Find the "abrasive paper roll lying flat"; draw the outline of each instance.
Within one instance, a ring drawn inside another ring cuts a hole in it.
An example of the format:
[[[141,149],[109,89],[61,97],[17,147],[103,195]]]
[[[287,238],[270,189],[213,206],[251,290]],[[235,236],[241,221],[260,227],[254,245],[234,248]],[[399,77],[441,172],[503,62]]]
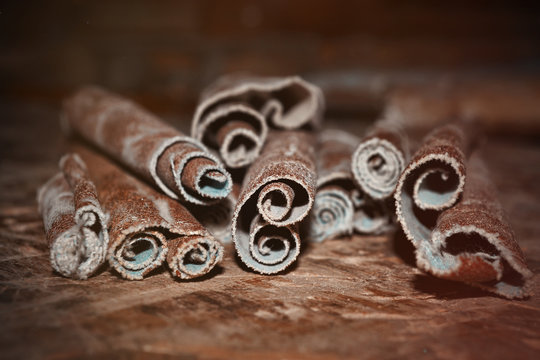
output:
[[[204,91],[193,120],[191,134],[195,138],[214,150],[218,151],[225,164],[231,168],[240,168],[249,165],[258,157],[267,137],[269,128],[290,130],[307,127],[316,128],[321,121],[324,108],[324,101],[320,89],[298,77],[266,78],[239,76],[226,76],[219,79]]]
[[[305,218],[312,206],[316,189],[315,140],[311,133],[302,131],[277,131],[270,135],[260,157],[248,170],[238,199],[232,221],[232,235],[236,250],[243,263],[252,270],[265,274],[273,274],[283,270],[295,261],[300,251],[300,238],[298,232],[298,223]]]
[[[418,266],[425,271],[443,278],[465,282],[485,289],[509,298],[522,298],[528,296],[527,281],[532,274],[527,267],[520,249],[514,238],[511,228],[496,197],[496,190],[489,179],[489,175],[477,151],[473,151],[472,142],[472,132],[456,124],[450,124],[434,130],[427,138],[401,176],[395,194],[397,216],[407,237],[415,247]]]
[[[397,184],[399,177],[404,169],[409,156],[408,143],[408,138],[401,125],[397,120],[380,119],[367,131],[366,135],[355,150],[351,164],[355,180],[360,188],[373,199],[385,199],[391,197]]]
[[[98,200],[96,188],[88,176],[86,166],[77,155],[70,154],[63,157],[60,162],[61,171],[54,176],[38,190],[37,198],[40,212],[42,214],[46,235],[50,248],[50,256],[52,267],[64,276],[79,279],[86,279],[96,271],[105,260],[109,240],[106,216],[103,211]]]
[[[317,159],[318,170],[317,191],[311,216],[310,229],[310,240],[318,242],[344,235],[349,235],[353,232],[368,234],[378,234],[388,229],[390,221],[390,216],[386,207],[382,201],[372,199],[365,195],[361,189],[354,183],[351,168],[351,159],[354,151],[360,141],[356,136],[341,130],[329,129],[321,132],[319,136]]]
[[[100,155],[81,146],[73,147],[88,165],[89,173],[97,186],[100,201],[109,215],[109,227],[110,243],[108,253],[109,263],[122,277],[132,280],[138,280],[143,278],[166,261],[173,275],[182,279],[190,279],[204,275],[214,268],[222,259],[223,247],[189,212],[183,205],[131,176]]]
[[[209,204],[227,197],[232,187],[232,181],[229,174],[217,158],[208,152],[200,142],[184,135],[131,101],[96,87],[88,87],[80,90],[64,102],[62,117],[62,124],[67,132],[74,132],[96,146],[137,174],[154,183],[168,196],[195,204]]]

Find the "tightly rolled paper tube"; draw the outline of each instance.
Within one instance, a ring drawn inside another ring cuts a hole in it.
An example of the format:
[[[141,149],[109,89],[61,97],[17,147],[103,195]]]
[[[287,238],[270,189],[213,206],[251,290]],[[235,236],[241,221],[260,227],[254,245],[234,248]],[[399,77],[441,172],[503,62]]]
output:
[[[217,158],[213,155],[198,141],[184,135],[131,101],[96,87],[87,87],[78,91],[64,102],[62,118],[62,124],[66,131],[75,133],[102,150],[138,175],[153,183],[166,194],[175,199],[180,199],[191,204],[206,205],[227,197],[231,190],[232,182],[230,175]]]
[[[310,229],[310,241],[320,242],[355,232],[366,234],[378,234],[388,229],[390,217],[382,201],[373,200],[364,194],[356,185],[353,180],[353,175],[351,171],[351,157],[360,139],[347,132],[333,129],[326,129],[319,136],[317,160],[318,168],[317,192],[311,216]]]
[[[98,200],[96,188],[88,176],[86,166],[76,154],[70,154],[63,157],[60,162],[61,171],[54,176],[44,185],[39,189],[37,198],[40,212],[43,218],[46,235],[50,248],[50,258],[52,267],[63,276],[79,279],[86,279],[94,273],[105,260],[109,240],[106,216],[102,209]]]
[[[521,250],[515,239],[514,234],[497,197],[495,188],[490,179],[490,175],[481,158],[480,153],[476,150],[467,163],[467,177],[462,197],[459,203],[442,212],[438,217],[437,222],[430,239],[417,250],[417,262],[420,268],[439,277],[469,283],[508,298],[522,298],[529,295],[528,281],[533,275],[528,268]]]
[[[529,274],[518,246],[505,219],[486,171],[477,154],[473,154],[466,169],[467,158],[473,149],[471,136],[474,132],[464,130],[456,124],[451,124],[436,129],[429,135],[401,176],[395,194],[397,217],[407,237],[415,245],[418,267],[437,276],[469,283],[485,288],[505,297],[514,298],[526,296],[525,281]]]
[[[173,274],[179,278],[184,279],[190,279],[199,277],[211,271],[222,259],[223,249],[222,245],[212,237],[197,235],[192,235],[181,238],[172,239],[169,245],[170,250],[167,256],[167,263]]]
[[[298,232],[295,227],[308,213],[313,203],[316,183],[316,173],[313,134],[301,131],[286,131],[271,134],[259,159],[248,170],[234,213],[231,226],[233,239],[237,253],[244,264],[252,270],[265,274],[274,274],[285,269],[295,261],[300,250]]]
[[[356,182],[361,189],[373,199],[385,199],[390,197],[393,193],[397,184],[399,177],[404,169],[409,155],[407,136],[397,120],[382,119],[378,121],[368,130],[366,135],[359,144],[354,152],[351,164],[353,174]]]
[[[88,164],[89,172],[99,191],[100,202],[110,215],[109,225],[110,243],[108,253],[109,263],[122,277],[132,280],[141,280],[166,260],[173,275],[184,280],[201,276],[207,273],[222,259],[223,247],[189,212],[182,204],[162,194],[131,176],[103,157],[81,146],[74,146],[75,149]]]
[[[296,225],[282,226],[276,226],[264,221],[260,215],[256,215],[251,222],[249,234],[249,250],[253,263],[258,269],[262,269],[260,272],[269,274],[281,271],[294,262],[298,256],[300,251],[300,239]]]
[[[240,168],[251,164],[259,155],[266,140],[269,126],[282,129],[295,129],[306,126],[311,127],[317,127],[321,121],[324,104],[322,93],[318,88],[297,77],[271,78],[260,78],[240,76],[227,76],[219,79],[204,91],[201,102],[198,106],[192,124],[191,135],[209,147],[218,151],[226,165],[231,168]]]

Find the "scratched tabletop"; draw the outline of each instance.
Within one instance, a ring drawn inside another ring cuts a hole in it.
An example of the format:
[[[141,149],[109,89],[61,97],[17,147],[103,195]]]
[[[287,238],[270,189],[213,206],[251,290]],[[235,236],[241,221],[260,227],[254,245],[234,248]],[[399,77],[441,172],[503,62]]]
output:
[[[540,144],[527,138],[494,136],[488,138],[485,148],[486,159],[528,264],[535,275],[532,281],[535,295],[523,301],[509,301],[461,284],[433,278],[416,269],[411,247],[399,231],[387,236],[354,236],[305,247],[296,265],[282,275],[264,276],[243,270],[230,246],[221,267],[202,279],[193,281],[176,281],[165,270],[142,281],[126,281],[105,268],[87,281],[70,280],[53,273],[35,198],[36,188],[55,172],[62,146],[57,107],[22,103],[0,103],[0,110],[4,119],[0,139],[2,155],[0,165],[0,358],[104,358],[256,359],[437,358],[445,359],[512,358],[536,358],[540,352],[540,253]],[[351,125],[345,122],[332,124],[344,128]]]

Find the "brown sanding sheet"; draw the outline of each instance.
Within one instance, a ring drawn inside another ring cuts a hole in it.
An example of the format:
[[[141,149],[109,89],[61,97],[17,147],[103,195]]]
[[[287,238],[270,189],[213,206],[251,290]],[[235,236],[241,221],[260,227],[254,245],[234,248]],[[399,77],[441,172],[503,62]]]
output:
[[[62,125],[67,132],[74,132],[102,150],[140,176],[153,183],[170,197],[195,204],[208,204],[226,198],[230,192],[232,184],[231,176],[224,168],[220,161],[199,142],[181,133],[131,101],[96,87],[87,87],[78,91],[64,102],[62,117]]]
[[[356,149],[353,156],[351,165],[355,180],[360,188],[373,199],[387,199],[393,194],[399,178],[404,169],[409,156],[409,148],[407,135],[399,121],[387,118],[376,121],[374,125],[367,131],[366,135],[359,144]]]
[[[81,146],[73,146],[88,165],[89,172],[98,189],[100,202],[109,214],[109,228],[110,244],[108,252],[109,263],[122,277],[132,280],[142,279],[153,270],[159,268],[165,260],[173,275],[181,279],[190,279],[204,275],[214,268],[222,259],[223,247],[190,213],[181,203],[159,192],[128,174],[105,158]]]
[[[258,157],[265,142],[269,129],[295,129],[307,127],[316,128],[322,120],[322,115],[324,108],[324,99],[319,88],[296,76],[291,77],[273,78],[250,77],[239,75],[230,75],[221,78],[207,88],[203,93],[192,123],[192,136],[220,154],[226,165],[231,168],[241,168],[249,165]]]
[[[395,195],[397,216],[407,237],[416,248],[417,265],[423,270],[439,277],[465,282],[491,291],[508,298],[522,298],[528,295],[527,280],[531,275],[497,198],[496,191],[489,178],[489,174],[472,142],[475,134],[472,130],[455,123],[437,128],[428,135],[424,143],[416,153],[400,178]]]
[[[383,201],[372,199],[363,192],[354,182],[351,167],[351,160],[353,153],[360,141],[358,137],[344,131],[335,129],[328,129],[321,132],[319,136],[317,159],[318,170],[317,191],[310,220],[310,240],[317,242],[351,234],[355,232],[363,234],[378,234],[389,229],[391,217],[386,206]]]
[[[312,206],[314,200],[316,187],[315,140],[313,133],[302,131],[276,131],[270,135],[260,157],[248,170],[238,199],[232,221],[232,235],[237,253],[242,262],[250,269],[265,274],[272,274],[282,271],[295,261],[300,251],[300,237],[298,231],[298,223],[306,217]]]
[[[46,237],[50,247],[50,258],[52,267],[62,275],[77,279],[87,279],[105,262],[109,239],[107,228],[107,218],[98,200],[96,187],[89,178],[86,166],[76,154],[68,154],[61,159],[60,164],[61,171],[55,175],[39,189],[37,198],[39,209],[42,215],[45,229]]]

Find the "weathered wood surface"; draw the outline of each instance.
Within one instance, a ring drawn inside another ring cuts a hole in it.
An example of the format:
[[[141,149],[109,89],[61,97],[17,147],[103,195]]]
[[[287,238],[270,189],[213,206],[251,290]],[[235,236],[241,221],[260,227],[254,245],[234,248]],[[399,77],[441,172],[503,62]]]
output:
[[[540,230],[540,146],[532,140],[491,138],[486,151],[495,182],[501,191],[501,198],[532,271],[536,274],[533,283],[535,295],[526,301],[509,301],[463,285],[433,278],[415,269],[409,244],[400,235],[383,237],[355,237],[307,247],[294,268],[282,275],[264,276],[244,271],[233,257],[230,247],[222,267],[201,281],[177,282],[165,271],[139,282],[126,281],[105,269],[87,282],[70,280],[53,273],[49,264],[48,251],[35,201],[35,188],[55,172],[61,145],[56,109],[24,104],[0,104],[0,114],[9,121],[2,121],[0,175],[0,338],[1,358],[46,358],[55,359],[92,357],[205,359],[210,358],[271,359],[413,358],[536,358],[540,350]]]

